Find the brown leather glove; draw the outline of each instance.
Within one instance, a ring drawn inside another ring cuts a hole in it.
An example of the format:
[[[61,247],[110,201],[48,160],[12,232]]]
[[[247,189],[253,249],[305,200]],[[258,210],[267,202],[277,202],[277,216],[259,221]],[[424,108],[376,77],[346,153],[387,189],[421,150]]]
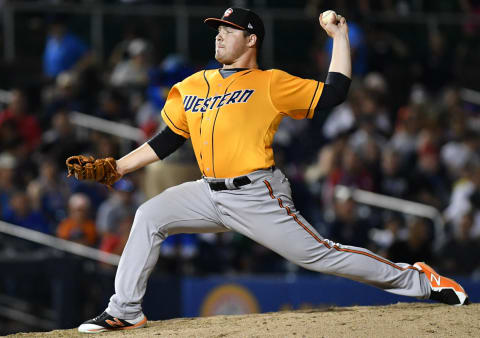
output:
[[[92,180],[104,184],[110,188],[121,176],[116,169],[116,162],[114,158],[110,157],[102,159],[95,159],[91,156],[77,155],[67,158],[66,163],[68,173],[67,177],[74,176],[79,180]]]

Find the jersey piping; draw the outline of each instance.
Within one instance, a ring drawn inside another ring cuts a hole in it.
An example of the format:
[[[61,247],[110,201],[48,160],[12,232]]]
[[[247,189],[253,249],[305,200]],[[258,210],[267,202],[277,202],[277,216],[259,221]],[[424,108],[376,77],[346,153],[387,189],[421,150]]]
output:
[[[207,99],[209,95],[210,89],[210,84],[206,77],[206,70],[204,70],[203,75],[205,81],[207,85],[207,91],[205,99]],[[203,111],[201,114],[200,127],[200,131],[199,129],[200,135],[201,137],[202,133],[202,124],[204,115]],[[201,150],[199,152],[200,159],[204,159],[203,158]],[[202,172],[205,176],[205,172],[202,171]]]
[[[173,126],[180,131],[185,133],[189,135],[191,134],[189,132],[182,129],[176,126],[173,122],[168,115],[167,110],[166,112],[165,107],[163,110],[165,115]]]
[[[219,112],[221,108],[220,106],[217,110],[214,121],[212,129],[212,138],[211,142],[212,152],[212,166],[213,176],[216,177],[215,170],[214,150],[214,136],[215,126]],[[226,88],[224,92],[224,96],[225,95],[232,84],[239,78],[252,72],[252,70],[251,70],[247,72],[243,74],[242,74],[231,81]]]
[[[287,214],[293,218],[297,224],[298,224],[306,231],[319,243],[323,245],[328,249],[335,249],[336,251],[340,251],[363,255],[371,258],[391,266],[397,270],[404,271],[410,269],[423,272],[413,266],[409,266],[404,268],[389,261],[379,256],[358,250],[342,248],[335,244],[332,246],[326,241],[321,239],[312,231],[305,225],[301,222],[295,214],[291,212],[291,209],[287,206],[283,206],[283,201],[279,198],[275,197],[273,190],[270,184],[267,180],[263,181],[267,188],[270,196],[273,199],[277,199],[279,206],[287,211]]]
[[[313,95],[308,109],[305,117],[307,118],[309,117],[312,106],[313,103],[319,86],[319,81],[317,81],[317,85]]]

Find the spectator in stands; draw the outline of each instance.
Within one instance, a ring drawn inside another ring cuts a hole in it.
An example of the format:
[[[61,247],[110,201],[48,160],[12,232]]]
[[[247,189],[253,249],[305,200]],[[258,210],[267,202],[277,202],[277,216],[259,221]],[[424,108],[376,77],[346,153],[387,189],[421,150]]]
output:
[[[127,96],[118,89],[109,89],[102,92],[100,96],[100,101],[99,108],[96,113],[98,117],[109,120],[119,122],[129,123],[129,124],[133,122],[134,118],[129,108],[129,100]]]
[[[480,268],[480,243],[479,238],[475,239],[471,236],[471,232],[474,222],[475,212],[469,212],[462,216],[460,223],[459,232],[444,245],[441,251],[439,260],[442,271],[455,275],[471,275],[475,270]]]
[[[126,216],[134,214],[139,205],[139,203],[134,199],[135,187],[133,182],[128,179],[124,178],[115,183],[110,197],[101,204],[98,209],[96,220],[97,231],[101,234],[107,235],[110,234],[118,234],[117,228],[120,226],[121,220],[125,219]]]
[[[110,78],[110,84],[116,87],[146,87],[148,84],[148,71],[150,67],[150,48],[149,44],[145,39],[137,38],[129,42],[127,50],[129,58],[127,60],[121,61],[114,68]]]
[[[48,157],[44,157],[41,161],[40,166],[40,172],[38,177],[29,184],[35,184],[38,188],[40,208],[51,224],[58,224],[67,217],[67,202],[71,193],[66,181],[66,177],[64,172],[60,173],[56,162],[52,159]]]
[[[394,133],[390,139],[389,144],[393,149],[397,151],[401,158],[402,162],[410,162],[415,155],[419,132],[423,126],[423,117],[427,115],[425,111],[427,105],[428,105],[426,93],[421,86],[414,86],[411,91],[409,104],[400,108],[397,113],[396,122]]]
[[[114,254],[121,255],[128,239],[130,232],[131,227],[133,223],[134,218],[134,214],[126,212],[120,217],[116,219],[116,223],[114,228],[110,231],[103,234],[101,242],[99,247],[102,251]]]
[[[439,158],[439,136],[436,129],[424,129],[420,134],[417,155],[416,165],[410,172],[410,199],[433,206],[442,210],[448,203],[450,192],[450,181],[446,171]]]
[[[428,36],[428,49],[424,55],[421,63],[423,74],[422,80],[426,87],[431,92],[436,93],[446,85],[450,84],[453,79],[453,70],[451,66],[453,63],[453,48],[450,47],[445,39],[444,34],[437,29],[431,29]]]
[[[385,257],[389,254],[387,252],[394,242],[404,240],[408,237],[408,230],[405,226],[405,221],[404,217],[400,214],[393,212],[388,211],[383,213],[381,221],[381,226],[373,229],[369,233],[369,237],[376,248],[373,251]]]
[[[333,187],[340,184],[365,190],[373,191],[375,187],[375,183],[373,179],[372,173],[368,172],[358,153],[350,147],[345,147],[342,152],[340,166],[333,170],[327,178],[327,184]]]
[[[379,186],[379,192],[383,194],[400,198],[406,198],[409,190],[409,184],[408,177],[403,168],[401,161],[402,160],[400,154],[391,147],[385,147],[382,153],[381,166],[381,178]]]
[[[344,148],[346,147],[348,139],[348,135],[344,134],[337,137],[335,139],[328,143],[319,150],[316,161],[309,166],[305,172],[305,179],[307,183],[312,184],[318,181],[324,180],[327,176],[333,172],[339,165],[340,167],[341,154]]]
[[[98,132],[91,132],[91,138],[95,144],[92,150],[93,156],[96,158],[100,158],[112,156],[115,158],[118,157],[119,151],[119,143],[117,138],[110,135]]]
[[[168,237],[162,244],[160,250],[160,254],[167,264],[175,264],[180,266],[175,268],[174,272],[190,274],[192,273],[194,268],[193,261],[198,254],[198,242],[196,234],[176,234]]]
[[[88,112],[86,104],[80,95],[80,81],[79,77],[75,72],[65,71],[57,76],[54,86],[44,94],[45,109],[42,118],[42,122],[45,127],[50,125],[55,114],[60,110],[71,111],[75,111],[83,113],[87,113]]]
[[[195,257],[194,264],[197,274],[205,274],[256,273],[268,273],[266,274],[285,272],[285,259],[273,252],[243,236],[232,232],[226,232],[213,234],[211,233],[198,235],[198,256]]]
[[[432,240],[432,229],[431,224],[427,223],[426,219],[416,217],[411,219],[408,225],[408,237],[404,240],[397,238],[390,248],[387,251],[387,258],[392,261],[398,260],[401,256],[404,262],[412,264],[417,261],[433,262],[432,247],[431,248]]]
[[[85,245],[94,246],[97,240],[97,234],[95,224],[91,216],[91,203],[87,195],[78,193],[74,193],[69,199],[68,204],[68,216],[59,225],[57,229],[57,236],[61,238]]]
[[[317,156],[317,160],[309,166],[307,168],[304,173],[304,179],[312,194],[317,197],[321,209],[317,211],[318,205],[314,207],[313,212],[317,214],[311,216],[320,219],[314,226],[320,230],[323,226],[322,218],[331,218],[334,202],[334,196],[335,184],[332,184],[331,177],[341,170],[342,162],[342,154],[348,143],[348,134],[344,134],[339,136],[331,142],[321,148]],[[328,233],[328,229],[324,229],[322,233]],[[325,213],[326,215],[321,215]]]
[[[14,156],[7,152],[2,152],[4,153],[0,153],[0,216],[3,220],[3,213],[8,209],[10,199],[16,189],[15,182],[15,178],[16,160]]]
[[[65,165],[65,160],[75,152],[84,153],[88,152],[91,145],[86,141],[82,139],[70,121],[69,110],[64,106],[60,106],[53,116],[50,129],[43,133],[41,144],[39,148],[41,153],[53,159],[56,163],[58,168],[63,168]]]
[[[43,64],[44,74],[51,79],[55,78],[64,71],[74,71],[80,73],[93,63],[94,58],[87,45],[72,33],[68,31],[66,23],[67,18],[63,15],[56,15],[50,18],[50,25],[43,57]]]
[[[330,226],[330,238],[334,241],[348,245],[365,247],[369,247],[369,240],[368,235],[369,231],[372,227],[368,219],[364,218],[359,212],[358,206],[350,194],[338,194],[335,199],[334,209],[335,213],[334,219]]]
[[[0,124],[0,150],[7,152],[14,152],[18,145],[22,145],[22,140],[21,136],[17,133],[16,122],[11,119],[9,119]]]
[[[351,142],[359,147],[359,143],[365,140],[367,134],[372,135],[379,145],[385,142],[384,136],[389,135],[391,130],[391,126],[388,113],[384,102],[385,98],[383,79],[377,74],[368,74],[364,85],[353,89],[347,101],[334,108],[331,114],[329,114],[322,128],[325,139],[333,139],[338,135],[350,131],[356,132]]]
[[[207,233],[198,235],[198,245],[199,251],[194,264],[199,274],[215,274],[226,273],[230,271],[234,268],[232,263],[235,253],[233,242],[233,237],[236,235],[232,232],[224,232],[222,233]]]
[[[461,176],[458,180],[454,182],[449,204],[444,213],[445,218],[453,227],[454,236],[459,236],[461,229],[461,223],[464,216],[469,213],[474,213],[473,225],[470,229],[470,236],[475,237],[480,237],[480,170],[480,162],[475,158],[468,163]]]
[[[3,220],[6,222],[21,226],[30,229],[49,234],[52,232],[46,219],[39,209],[34,209],[32,197],[21,191],[15,191],[11,196],[8,207],[3,212]]]
[[[371,137],[367,137],[366,140],[362,144],[359,149],[359,154],[367,170],[371,175],[375,183],[375,191],[378,191],[380,183],[381,175],[381,159],[382,149],[378,143]]]
[[[447,168],[449,176],[454,179],[458,179],[460,174],[467,164],[470,161],[474,158],[478,158],[480,146],[480,138],[477,131],[466,129],[466,120],[464,116],[457,116],[456,118],[452,117],[452,121],[451,125],[456,131],[455,135],[452,135],[452,138],[441,147],[441,152],[440,154],[442,162]]]
[[[117,43],[116,44],[108,60],[108,67],[112,69],[118,64],[123,61],[129,58],[128,48],[130,44],[133,40],[141,37],[141,31],[140,27],[134,24],[126,23],[126,26],[122,27],[124,28],[122,40]]]
[[[349,143],[357,150],[363,146],[369,139],[374,141],[379,147],[383,147],[386,141],[378,125],[378,120],[389,120],[384,116],[384,112],[380,110],[380,106],[373,92],[366,92],[362,97],[360,101],[359,114],[356,120],[356,130],[350,138]]]
[[[39,144],[41,137],[41,129],[36,117],[28,112],[28,104],[26,95],[21,89],[14,89],[11,93],[11,100],[5,110],[0,113],[0,126],[9,121],[13,122],[11,124],[14,128],[14,133],[19,135],[21,138],[21,147],[20,151],[27,153],[32,151]]]

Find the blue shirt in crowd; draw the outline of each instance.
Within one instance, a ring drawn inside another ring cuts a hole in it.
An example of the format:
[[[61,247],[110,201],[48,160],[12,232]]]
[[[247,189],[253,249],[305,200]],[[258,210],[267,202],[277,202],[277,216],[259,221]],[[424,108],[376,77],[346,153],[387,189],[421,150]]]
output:
[[[357,75],[365,75],[368,69],[367,68],[368,64],[367,59],[367,47],[365,39],[365,34],[362,29],[359,25],[353,22],[349,22],[348,25],[349,40],[351,48],[355,50],[355,56],[352,62],[352,72]],[[327,52],[331,56],[333,49],[333,39],[328,39],[325,47]]]
[[[55,77],[62,72],[68,70],[73,66],[87,53],[88,49],[87,45],[71,33],[66,33],[60,40],[52,36],[48,36],[43,59],[44,65],[44,73],[51,77]]]
[[[32,211],[26,215],[22,216],[18,215],[12,209],[8,209],[3,212],[3,220],[6,222],[21,226],[29,229],[38,231],[44,233],[49,234],[51,233],[49,225],[44,216],[40,212],[36,211]]]

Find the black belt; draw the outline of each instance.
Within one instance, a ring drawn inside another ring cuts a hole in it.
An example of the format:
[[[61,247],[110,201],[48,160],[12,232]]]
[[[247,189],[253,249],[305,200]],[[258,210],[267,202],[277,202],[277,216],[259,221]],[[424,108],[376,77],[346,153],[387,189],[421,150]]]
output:
[[[214,191],[229,190],[229,189],[226,184],[225,181],[213,181],[208,183],[212,191],[213,190]],[[237,177],[233,179],[233,185],[237,188],[251,183],[251,181],[248,176],[240,176],[242,177]]]

